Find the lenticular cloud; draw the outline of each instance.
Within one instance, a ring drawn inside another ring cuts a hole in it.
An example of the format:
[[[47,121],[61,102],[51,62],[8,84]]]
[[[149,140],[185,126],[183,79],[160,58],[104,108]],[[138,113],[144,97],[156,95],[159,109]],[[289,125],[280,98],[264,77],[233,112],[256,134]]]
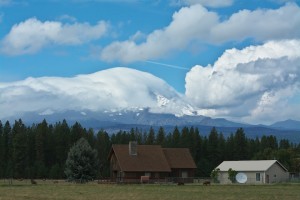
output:
[[[90,111],[97,112],[127,110],[137,110],[141,108],[147,108],[152,112],[163,112],[183,115],[188,106],[184,100],[182,95],[178,93],[164,81],[148,73],[126,68],[113,68],[86,75],[80,75],[71,78],[55,77],[28,78],[22,81],[7,83],[0,83],[0,119],[14,118],[18,118],[27,113],[37,113],[41,115],[49,115],[54,113],[58,113],[66,111],[75,111],[79,112]]]
[[[241,50],[235,49],[228,50],[211,66],[194,66],[186,76],[186,97],[197,106],[203,109],[202,114],[214,116],[229,116],[248,121],[255,122],[261,120],[267,121],[275,118],[279,119],[296,115],[291,113],[294,108],[299,108],[299,104],[295,99],[299,98],[300,92],[300,40],[285,40],[281,41],[271,41],[259,46],[250,46]]]

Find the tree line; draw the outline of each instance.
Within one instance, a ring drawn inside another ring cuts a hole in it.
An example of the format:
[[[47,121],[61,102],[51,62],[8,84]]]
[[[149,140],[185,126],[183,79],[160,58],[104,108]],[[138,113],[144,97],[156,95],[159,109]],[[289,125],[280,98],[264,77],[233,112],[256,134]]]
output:
[[[201,134],[196,127],[186,127],[179,129],[176,125],[172,132],[165,132],[164,128],[160,127],[156,132],[152,127],[147,131],[136,128],[133,128],[129,131],[119,131],[110,135],[104,130],[100,130],[96,132],[92,129],[87,129],[83,127],[77,122],[70,126],[66,120],[61,121],[54,124],[48,124],[46,120],[30,126],[26,126],[21,119],[15,121],[12,126],[8,120],[3,124],[0,120],[0,178],[36,178],[65,179],[64,171],[69,150],[80,138],[85,138],[93,149],[97,151],[98,160],[97,173],[97,178],[109,177],[109,161],[107,160],[112,144],[127,144],[131,141],[136,141],[140,144],[152,145],[153,144],[168,148],[189,148],[192,156],[197,166],[196,176],[201,177],[206,177],[210,176],[211,171],[224,160],[250,160],[275,159],[280,161],[291,172],[300,172],[300,145],[291,142],[285,139],[278,141],[275,136],[263,136],[260,138],[247,138],[246,134],[242,128],[238,129],[227,138],[214,127],[207,136]]]

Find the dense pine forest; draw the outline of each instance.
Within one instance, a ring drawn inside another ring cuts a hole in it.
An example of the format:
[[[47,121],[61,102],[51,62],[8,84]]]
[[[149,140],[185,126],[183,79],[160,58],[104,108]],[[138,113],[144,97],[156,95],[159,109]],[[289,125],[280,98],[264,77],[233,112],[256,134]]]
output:
[[[251,139],[246,137],[246,134],[242,128],[238,129],[227,138],[220,132],[216,128],[212,128],[208,136],[203,136],[196,127],[185,127],[180,130],[175,126],[173,132],[166,132],[162,126],[157,132],[152,128],[146,131],[133,128],[128,132],[124,131],[120,131],[110,135],[103,130],[96,132],[92,129],[87,129],[83,127],[77,122],[71,126],[64,120],[55,124],[48,124],[45,119],[40,123],[27,126],[20,119],[12,124],[8,121],[4,123],[0,122],[0,178],[36,178],[65,179],[64,171],[66,159],[69,151],[76,141],[82,137],[86,138],[89,143],[98,153],[98,178],[109,177],[109,163],[107,159],[112,144],[127,144],[131,141],[138,141],[138,144],[153,144],[162,145],[162,147],[184,147],[189,148],[197,166],[196,176],[201,177],[208,177],[213,169],[224,160],[277,159],[292,172],[300,172],[300,145],[292,143],[284,139],[278,141],[275,136],[264,136],[260,138]]]

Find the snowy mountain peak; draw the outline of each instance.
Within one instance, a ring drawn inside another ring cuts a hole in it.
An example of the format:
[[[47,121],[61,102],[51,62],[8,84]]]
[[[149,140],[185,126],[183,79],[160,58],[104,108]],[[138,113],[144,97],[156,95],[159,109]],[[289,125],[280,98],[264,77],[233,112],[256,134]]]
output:
[[[168,113],[178,115],[186,114],[186,110],[193,110],[186,102],[183,97],[163,80],[151,74],[133,69],[118,67],[84,75],[79,75],[71,78],[53,77],[29,78],[22,81],[0,84],[0,119],[15,118],[19,118],[28,112],[43,115],[50,115],[56,113],[61,113],[67,111],[73,111],[87,113],[86,111],[98,112],[111,111],[138,110],[147,108],[150,112],[157,113]]]
[[[170,100],[161,95],[157,95],[156,98],[157,96],[157,102],[159,107],[163,107],[167,105],[170,101]]]

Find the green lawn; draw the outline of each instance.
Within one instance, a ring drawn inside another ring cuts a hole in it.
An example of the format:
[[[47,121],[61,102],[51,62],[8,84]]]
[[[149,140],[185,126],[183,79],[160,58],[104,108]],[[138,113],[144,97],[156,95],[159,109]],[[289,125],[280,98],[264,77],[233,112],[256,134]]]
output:
[[[193,200],[197,199],[210,200],[208,199],[217,200],[236,200],[246,199],[261,200],[259,199],[268,200],[293,200],[300,199],[300,184],[287,184],[265,185],[213,185],[209,186],[197,185],[186,185],[182,186],[172,185],[157,185],[153,184],[147,185],[125,185],[103,184],[90,183],[88,184],[76,184],[61,182],[56,184],[49,180],[45,181],[40,180],[37,185],[31,185],[29,181],[14,181],[12,186],[2,180],[0,182],[0,200],[10,200],[42,199],[45,200],[49,199],[74,200],[82,200],[86,199],[97,200],[141,200]]]

